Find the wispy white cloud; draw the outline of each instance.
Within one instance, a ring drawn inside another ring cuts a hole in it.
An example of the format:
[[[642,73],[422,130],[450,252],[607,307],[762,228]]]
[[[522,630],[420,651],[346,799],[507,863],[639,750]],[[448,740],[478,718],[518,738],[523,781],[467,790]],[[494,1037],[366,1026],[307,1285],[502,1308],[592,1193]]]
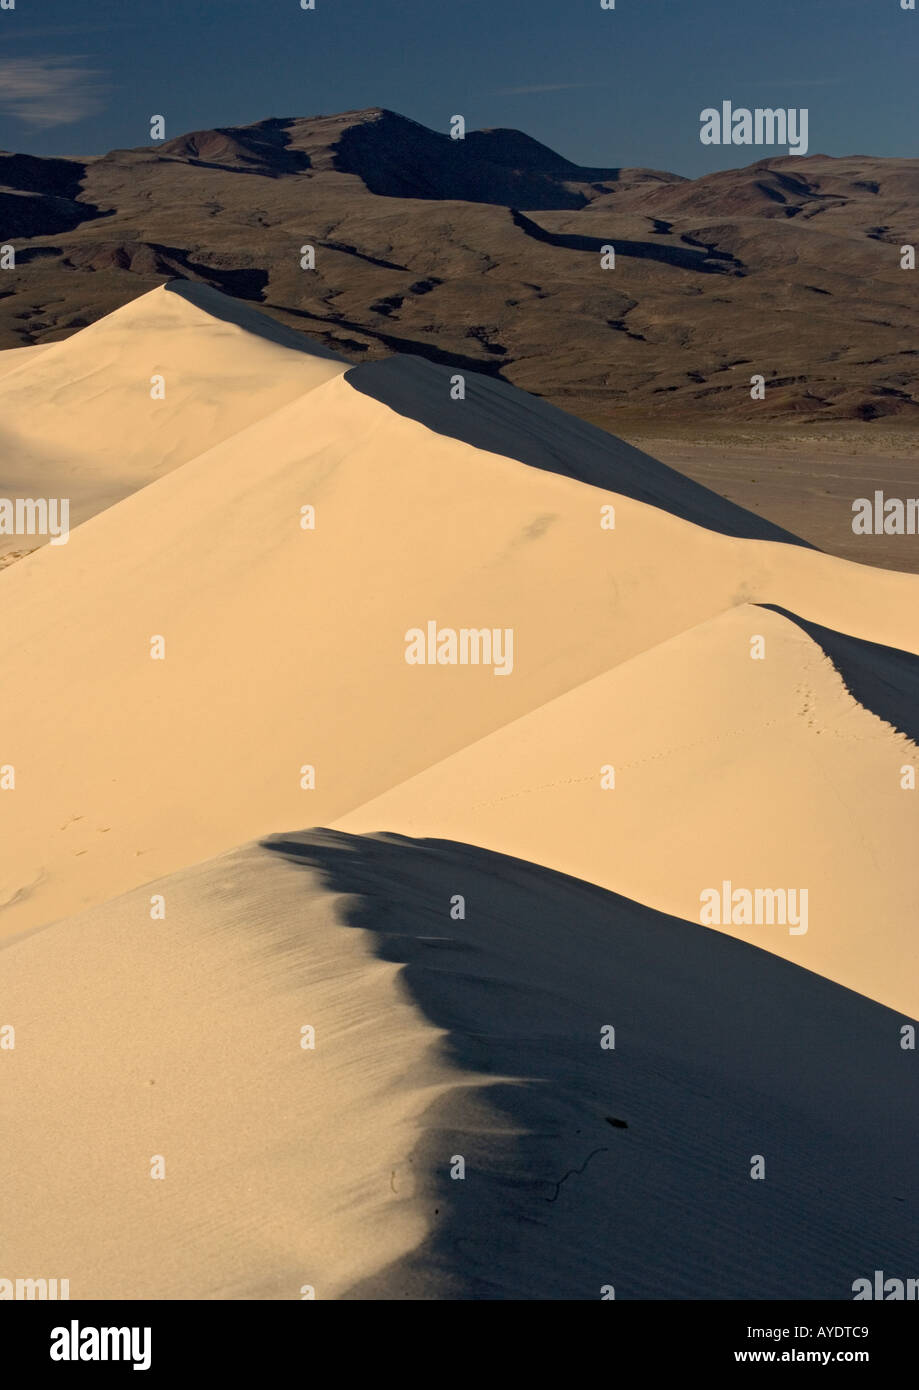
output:
[[[607,85],[599,82],[591,82],[589,83],[567,83],[530,85],[497,89],[492,95],[526,95],[571,90],[579,90]]]
[[[84,65],[87,60],[82,56],[49,56],[0,59],[0,111],[38,129],[75,123],[101,109],[109,88],[104,80],[105,74]]]

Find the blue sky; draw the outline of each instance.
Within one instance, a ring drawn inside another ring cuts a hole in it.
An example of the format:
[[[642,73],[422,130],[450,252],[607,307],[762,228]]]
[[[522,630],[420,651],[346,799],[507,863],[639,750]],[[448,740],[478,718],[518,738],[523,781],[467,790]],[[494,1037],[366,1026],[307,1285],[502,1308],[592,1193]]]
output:
[[[149,142],[149,119],[164,114],[168,138],[193,129],[383,105],[445,132],[452,114],[462,113],[469,128],[514,125],[582,164],[652,166],[690,175],[747,163],[772,151],[701,146],[699,112],[728,98],[736,105],[809,108],[809,153],[911,156],[919,153],[919,11],[905,12],[895,0],[616,0],[615,11],[602,10],[599,0],[316,0],[316,11],[301,11],[298,0],[133,0],[16,0],[16,10],[0,10],[0,148],[42,154],[88,155]]]

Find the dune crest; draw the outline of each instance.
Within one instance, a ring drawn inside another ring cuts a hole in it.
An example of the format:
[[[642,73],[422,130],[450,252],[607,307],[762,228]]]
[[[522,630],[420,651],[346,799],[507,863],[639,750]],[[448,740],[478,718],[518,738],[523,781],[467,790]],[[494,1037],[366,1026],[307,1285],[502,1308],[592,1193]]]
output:
[[[0,356],[0,497],[69,497],[72,526],[78,524],[346,369],[347,363],[255,311],[205,287],[182,282],[152,290],[62,342],[15,350]],[[19,548],[18,538],[0,534],[0,555]]]
[[[765,952],[544,869],[461,844],[312,832],[273,836],[36,933],[3,949],[4,1007],[18,1022],[18,1047],[4,1058],[3,1118],[11,1135],[0,1193],[0,1246],[5,1266],[68,1276],[72,1298],[331,1299],[598,1299],[607,1285],[621,1298],[851,1299],[852,1281],[877,1266],[907,1270],[919,1231],[911,1187],[919,1113],[915,1065],[898,1047],[900,1016]],[[768,1182],[749,1181],[750,1154],[765,1154]],[[466,917],[450,916],[455,893],[465,895]],[[165,902],[165,918],[151,919],[152,896]],[[35,1172],[42,1172],[43,1201],[34,1203]]]
[[[915,882],[919,579],[823,555],[617,440],[501,383],[470,380],[466,399],[452,397],[450,373],[406,357],[355,369],[205,286],[167,285],[67,340],[0,363],[1,428],[30,494],[73,488],[75,528],[62,545],[13,534],[0,557],[0,970],[3,982],[0,1112],[10,1136],[0,1186],[0,1269],[69,1279],[72,1299],[534,1298],[849,1299],[855,1281],[881,1267],[909,1272],[919,1226],[910,1186],[919,1132],[916,1067],[903,1038],[918,1011]],[[169,153],[176,162],[220,158],[254,179],[299,155],[282,138],[237,143],[204,133]],[[495,131],[491,152],[517,148]]]
[[[16,791],[0,796],[0,826],[7,851],[0,869],[0,935],[25,931],[291,823],[330,823],[482,738],[651,648],[747,602],[773,603],[839,632],[913,652],[919,650],[915,577],[852,565],[794,545],[722,535],[673,514],[683,506],[680,475],[664,469],[657,477],[658,507],[566,476],[567,461],[577,456],[577,427],[555,469],[532,466],[436,431],[353,386],[340,364],[287,349],[229,322],[236,309],[219,304],[220,320],[200,306],[216,292],[156,292],[87,331],[91,341],[131,344],[123,363],[156,360],[159,324],[185,323],[187,352],[200,340],[239,360],[233,371],[250,372],[253,352],[286,369],[271,391],[294,391],[294,398],[77,527],[65,546],[44,548],[0,572],[0,604],[9,618],[0,637],[3,763],[16,767]],[[450,629],[512,631],[515,664],[508,680],[479,665],[413,666],[406,662],[406,634],[434,622]],[[502,392],[498,451],[514,428],[538,430],[543,410],[522,392]],[[71,339],[13,373],[35,389]],[[163,404],[183,440],[190,440],[175,401]],[[235,399],[232,375],[220,381],[220,398]],[[715,495],[691,488],[694,506]]]
[[[703,892],[723,886],[808,894],[807,929],[793,932],[776,904],[772,921],[716,922],[718,928],[914,1017],[919,1013],[919,946],[915,932],[916,888],[911,859],[919,836],[919,805],[915,792],[903,789],[903,767],[919,770],[919,747],[855,700],[821,648],[784,616],[744,604],[673,638],[541,707],[335,822],[347,833],[389,832],[467,842],[540,864],[623,894],[692,923],[702,921]],[[751,641],[764,638],[765,659],[751,659]]]

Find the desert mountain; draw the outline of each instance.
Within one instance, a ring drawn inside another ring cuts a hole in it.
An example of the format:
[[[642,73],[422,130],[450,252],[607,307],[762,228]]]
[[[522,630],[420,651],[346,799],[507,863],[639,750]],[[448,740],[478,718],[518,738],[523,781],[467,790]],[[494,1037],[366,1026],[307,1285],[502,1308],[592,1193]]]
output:
[[[15,247],[16,267],[2,274],[0,349],[56,341],[176,275],[258,303],[274,317],[355,363],[405,351],[458,368],[486,371],[613,428],[635,425],[759,428],[768,421],[805,426],[868,422],[911,428],[917,421],[915,346],[919,320],[912,272],[900,270],[900,245],[915,241],[919,193],[919,161],[827,156],[769,158],[746,168],[689,179],[653,170],[580,167],[517,130],[470,131],[462,142],[381,109],[331,116],[266,120],[246,127],[201,131],[83,161],[0,154],[0,242]],[[750,377],[765,376],[766,399],[750,400]],[[301,270],[302,246],[315,248],[315,270]],[[601,268],[601,249],[616,247],[615,270]]]

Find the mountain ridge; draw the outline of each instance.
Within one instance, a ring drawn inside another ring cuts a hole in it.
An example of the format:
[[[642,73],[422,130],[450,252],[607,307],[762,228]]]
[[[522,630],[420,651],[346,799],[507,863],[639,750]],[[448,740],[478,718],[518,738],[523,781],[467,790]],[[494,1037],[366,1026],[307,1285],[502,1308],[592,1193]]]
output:
[[[759,430],[766,424],[915,428],[919,423],[918,313],[909,272],[900,269],[900,246],[910,241],[919,211],[919,160],[785,155],[691,179],[659,170],[580,166],[523,132],[503,128],[471,131],[460,141],[382,107],[331,115],[284,117],[193,132],[83,160],[0,153],[0,243],[13,246],[17,263],[0,277],[0,349],[55,341],[177,274],[257,303],[273,317],[357,363],[399,351],[491,373],[596,422]],[[763,376],[765,398],[751,399],[751,377]],[[615,268],[603,268],[603,247],[616,248]],[[313,268],[300,268],[305,247],[313,247]]]

